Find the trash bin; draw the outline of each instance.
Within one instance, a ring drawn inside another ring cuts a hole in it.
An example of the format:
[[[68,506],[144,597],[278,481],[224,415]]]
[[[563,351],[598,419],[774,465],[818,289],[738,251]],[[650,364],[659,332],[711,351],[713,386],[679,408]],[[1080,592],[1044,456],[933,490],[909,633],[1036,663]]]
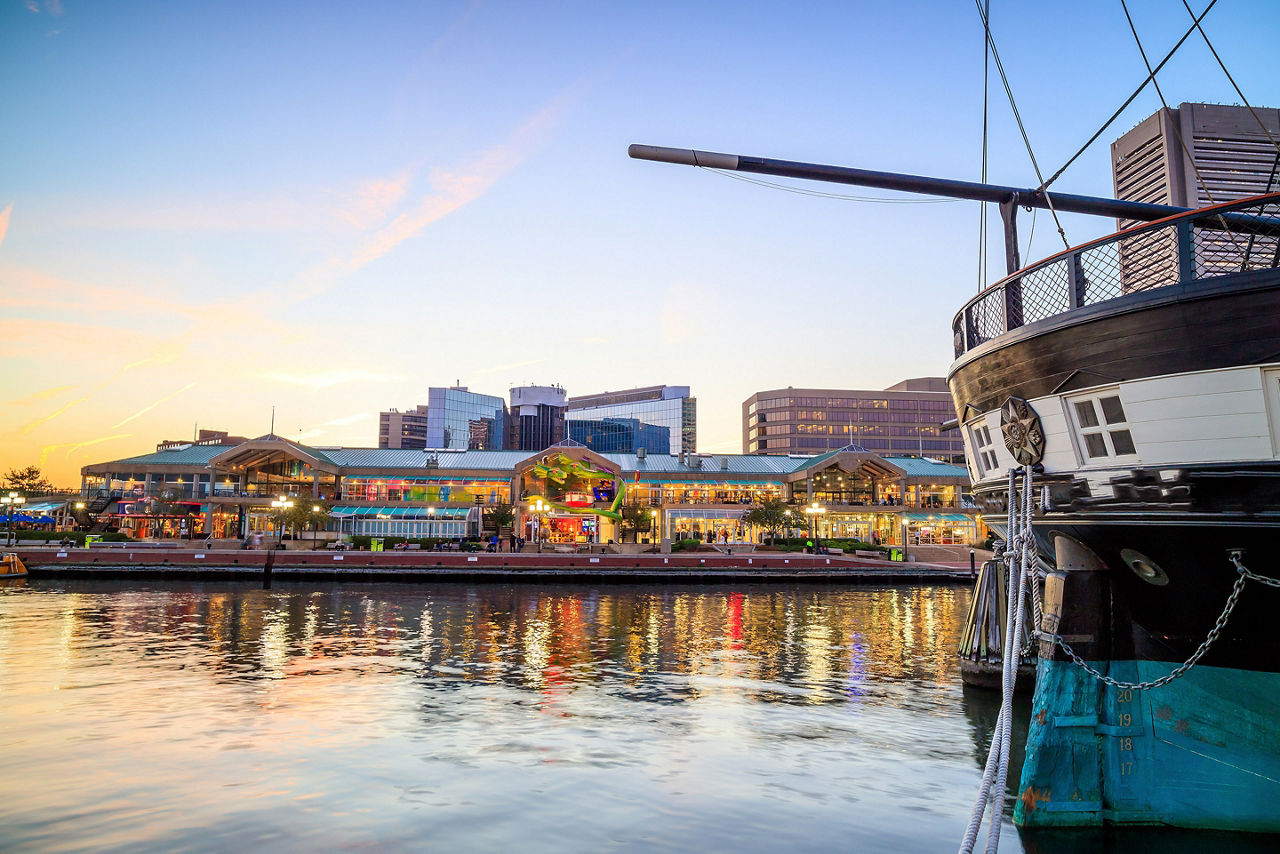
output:
[[[101,542],[104,537],[100,534],[87,534],[84,541],[86,547],[93,543]]]
[[[384,552],[384,538],[372,538],[370,544],[370,552]]]
[[[904,562],[904,549],[900,547],[890,547],[889,552],[889,560],[895,562]]]

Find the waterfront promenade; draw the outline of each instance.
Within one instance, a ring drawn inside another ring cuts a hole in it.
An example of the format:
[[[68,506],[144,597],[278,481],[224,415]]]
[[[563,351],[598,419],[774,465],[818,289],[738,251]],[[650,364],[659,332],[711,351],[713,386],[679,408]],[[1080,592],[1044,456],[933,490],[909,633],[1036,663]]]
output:
[[[726,554],[711,552],[680,552],[669,554],[596,554],[319,551],[154,548],[143,544],[124,544],[109,548],[26,547],[15,550],[33,576],[60,575],[260,578],[268,574],[278,578],[381,579],[398,581],[450,577],[508,579],[614,579],[635,581],[712,580],[966,583],[972,578],[966,567],[911,562],[899,563],[853,556],[774,552]]]

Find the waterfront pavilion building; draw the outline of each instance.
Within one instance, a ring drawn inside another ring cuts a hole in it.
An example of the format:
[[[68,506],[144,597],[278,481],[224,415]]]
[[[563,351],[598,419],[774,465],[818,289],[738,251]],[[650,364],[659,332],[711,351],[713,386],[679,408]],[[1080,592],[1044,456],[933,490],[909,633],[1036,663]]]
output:
[[[822,538],[851,538],[884,544],[976,542],[979,534],[974,510],[967,500],[968,475],[964,468],[928,459],[879,456],[853,444],[818,456],[780,455],[598,453],[570,439],[540,451],[422,450],[312,447],[269,434],[234,446],[177,446],[139,456],[85,466],[82,470],[82,493],[98,525],[143,537],[177,536],[184,529],[194,537],[237,538],[252,532],[275,533],[276,515],[270,503],[283,494],[301,503],[322,498],[329,509],[321,526],[323,539],[343,535],[459,538],[488,532],[487,512],[501,505],[515,505],[514,532],[529,540],[565,544],[689,537],[717,543],[758,542],[764,532],[743,522],[744,514],[766,498],[782,499],[792,511],[790,528],[799,535],[811,530]]]

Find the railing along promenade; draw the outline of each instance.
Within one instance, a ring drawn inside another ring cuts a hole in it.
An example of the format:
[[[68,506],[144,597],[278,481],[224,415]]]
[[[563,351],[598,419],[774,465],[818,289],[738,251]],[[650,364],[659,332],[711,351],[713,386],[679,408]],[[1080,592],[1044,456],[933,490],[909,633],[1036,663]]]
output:
[[[1151,291],[1260,270],[1276,269],[1280,262],[1280,193],[1271,193],[1188,212],[1127,229],[1065,251],[1017,271],[980,292],[954,317],[953,330],[956,357],[1015,328],[1132,294]]]

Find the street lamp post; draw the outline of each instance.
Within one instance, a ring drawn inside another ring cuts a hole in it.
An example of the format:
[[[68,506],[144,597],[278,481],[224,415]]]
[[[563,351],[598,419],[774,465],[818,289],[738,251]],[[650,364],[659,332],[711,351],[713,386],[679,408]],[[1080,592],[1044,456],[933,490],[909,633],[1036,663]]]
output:
[[[541,553],[541,540],[540,521],[539,516],[544,514],[550,509],[550,505],[546,504],[540,497],[530,503],[529,508],[533,518],[533,530],[536,547],[538,552]]]
[[[271,506],[276,509],[277,515],[277,548],[281,547],[282,539],[284,514],[295,505],[293,501],[282,495],[271,502]]]
[[[822,514],[826,512],[826,508],[822,506],[816,500],[809,506],[804,508],[804,512],[809,516],[809,538],[812,542],[815,538],[815,533],[817,518]]]
[[[15,508],[25,502],[25,498],[17,492],[9,492],[7,496],[0,498],[0,503],[6,506],[8,521],[8,530],[6,542],[6,546],[11,546],[15,540],[14,529],[14,520]]]
[[[651,529],[650,533],[652,542],[658,545],[661,541],[659,524],[660,516],[659,511],[655,509],[650,509],[649,512]]]
[[[313,505],[311,510],[312,516],[312,532],[313,530],[312,544],[313,550],[315,550],[317,539],[317,529],[318,523],[315,516],[320,513],[322,509],[319,505]]]

